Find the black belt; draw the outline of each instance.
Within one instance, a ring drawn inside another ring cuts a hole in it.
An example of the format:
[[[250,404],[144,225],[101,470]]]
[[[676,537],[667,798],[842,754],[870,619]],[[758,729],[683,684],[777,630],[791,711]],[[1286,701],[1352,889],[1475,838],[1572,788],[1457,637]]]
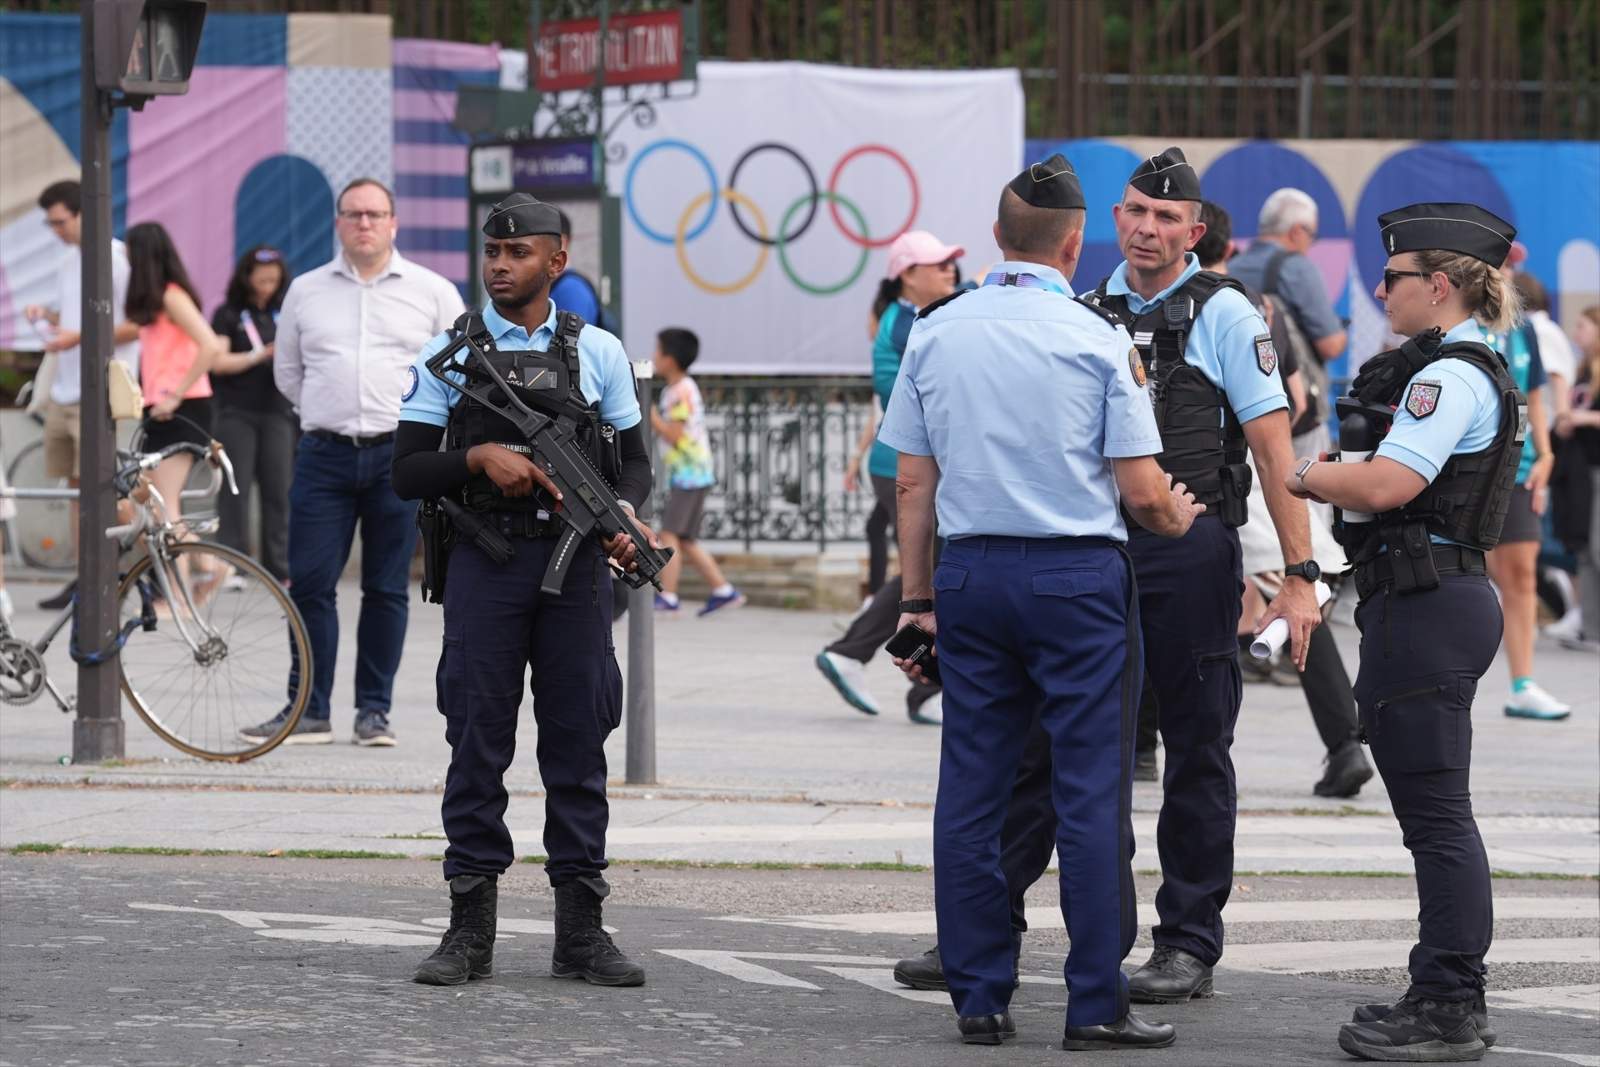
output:
[[[491,511],[482,513],[484,518],[492,523],[508,537],[541,538],[560,537],[566,525],[562,520],[553,516],[541,519],[535,511]]]
[[[362,449],[375,447],[391,442],[395,436],[394,431],[368,436],[351,436],[320,429],[306,430],[307,435],[320,439],[343,444],[353,448]]]
[[[1459,545],[1433,544],[1431,548],[1434,565],[1439,575],[1482,575],[1486,573],[1485,553],[1481,550]],[[1393,565],[1387,553],[1355,567],[1354,576],[1358,597],[1364,599],[1379,587],[1394,583],[1395,577]],[[1395,551],[1394,545],[1387,550]]]

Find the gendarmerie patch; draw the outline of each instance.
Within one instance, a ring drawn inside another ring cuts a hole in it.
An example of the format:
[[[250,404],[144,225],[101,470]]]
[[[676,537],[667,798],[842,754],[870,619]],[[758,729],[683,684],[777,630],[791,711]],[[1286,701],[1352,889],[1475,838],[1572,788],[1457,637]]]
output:
[[[402,396],[402,402],[406,402],[413,398],[419,387],[419,376],[416,368],[414,365],[408,368],[408,375],[407,384]]]
[[[1264,375],[1270,376],[1277,370],[1279,359],[1270,334],[1263,334],[1255,337],[1254,342],[1258,367]]]
[[[1438,381],[1418,381],[1411,382],[1404,405],[1406,411],[1419,420],[1428,417],[1436,411],[1442,392],[1442,383]]]
[[[1136,347],[1129,350],[1129,363],[1130,371],[1135,382],[1138,387],[1143,388],[1147,385],[1147,375],[1138,349]]]

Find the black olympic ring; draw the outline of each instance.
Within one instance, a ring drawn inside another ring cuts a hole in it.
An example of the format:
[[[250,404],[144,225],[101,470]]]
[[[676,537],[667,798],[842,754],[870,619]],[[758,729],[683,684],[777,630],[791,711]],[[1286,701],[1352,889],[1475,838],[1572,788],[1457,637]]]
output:
[[[816,177],[806,160],[793,148],[779,142],[765,142],[751,146],[738,159],[731,170],[728,188],[736,190],[738,176],[743,166],[758,152],[764,150],[774,150],[790,156],[802,169],[810,186],[809,203],[806,215],[792,234],[781,234],[776,238],[769,238],[752,231],[742,219],[737,202],[730,197],[729,208],[735,225],[746,237],[763,245],[771,247],[796,241],[808,230],[815,218],[821,196]]]

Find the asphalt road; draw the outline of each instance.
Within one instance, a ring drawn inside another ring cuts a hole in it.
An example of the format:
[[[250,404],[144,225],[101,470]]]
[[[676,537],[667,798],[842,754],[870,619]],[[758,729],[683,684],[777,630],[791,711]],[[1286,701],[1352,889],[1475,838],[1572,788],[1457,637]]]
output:
[[[57,853],[0,855],[0,1065],[47,1064],[623,1064],[656,1067],[708,1064],[933,1067],[949,1063],[1056,1063],[1065,1003],[1059,968],[1064,941],[1049,884],[1037,888],[1023,966],[1027,979],[1013,1005],[1021,1039],[1000,1050],[960,1046],[947,998],[897,989],[888,975],[892,960],[930,945],[931,875],[914,871],[615,868],[607,919],[621,945],[649,969],[643,989],[603,989],[549,978],[551,899],[540,868],[520,864],[501,883],[501,933],[494,979],[452,989],[413,985],[410,968],[435,945],[447,908],[437,865],[420,861],[353,861]],[[1271,877],[1236,886],[1229,910],[1229,970],[1219,970],[1216,1000],[1150,1012],[1180,1028],[1174,1050],[1118,1056],[1118,1064],[1316,1064],[1349,1062],[1335,1044],[1336,1028],[1356,1003],[1393,998],[1411,931],[1409,878]],[[1497,881],[1497,949],[1508,962],[1490,957],[1491,1009],[1501,1039],[1491,1063],[1600,1065],[1600,911],[1593,881]],[[1155,891],[1152,879],[1139,879],[1142,900]]]

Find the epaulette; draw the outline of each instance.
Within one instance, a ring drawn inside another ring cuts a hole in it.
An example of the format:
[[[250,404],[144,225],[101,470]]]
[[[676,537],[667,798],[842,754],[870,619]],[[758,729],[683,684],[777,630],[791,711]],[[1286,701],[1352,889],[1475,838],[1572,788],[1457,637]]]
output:
[[[916,317],[920,320],[927,317],[937,310],[953,301],[971,290],[967,289],[959,289],[949,295],[926,306],[919,311]]]
[[[1073,299],[1081,306],[1092,312],[1114,328],[1123,324],[1115,314],[1098,303],[1082,296],[1078,296]]]

